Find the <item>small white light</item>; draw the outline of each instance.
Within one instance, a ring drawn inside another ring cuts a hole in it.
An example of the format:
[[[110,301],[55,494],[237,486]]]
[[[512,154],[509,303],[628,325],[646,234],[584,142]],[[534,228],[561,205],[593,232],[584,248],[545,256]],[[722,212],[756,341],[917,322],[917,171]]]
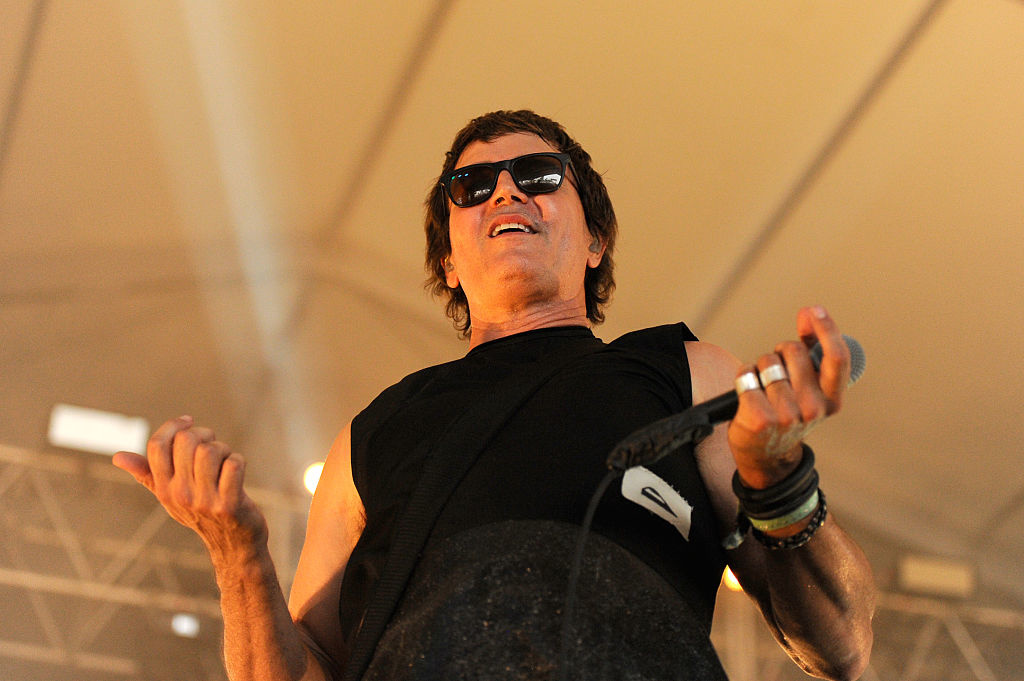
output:
[[[321,475],[324,464],[323,462],[316,462],[307,467],[304,473],[303,478],[304,484],[307,489],[312,495],[315,491]]]
[[[149,424],[145,419],[64,404],[57,404],[52,409],[48,432],[48,441],[55,446],[110,455],[120,450],[125,450],[140,453],[144,452],[149,432]]]
[[[737,579],[731,569],[727,566],[723,574],[722,583],[731,591],[738,592],[742,591],[742,587]]]
[[[198,618],[193,615],[184,613],[178,613],[173,616],[171,622],[172,629],[176,635],[187,638],[195,638],[199,635],[200,625]]]

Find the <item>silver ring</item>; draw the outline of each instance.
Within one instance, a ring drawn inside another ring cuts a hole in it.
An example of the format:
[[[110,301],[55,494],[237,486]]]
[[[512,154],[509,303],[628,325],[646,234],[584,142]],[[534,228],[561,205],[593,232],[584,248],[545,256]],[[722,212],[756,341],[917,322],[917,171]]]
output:
[[[735,390],[738,396],[748,391],[761,389],[761,385],[755,372],[751,371],[741,375],[735,379]]]
[[[762,386],[766,387],[773,383],[780,381],[788,380],[789,376],[785,368],[782,364],[773,364],[760,371],[760,381]]]

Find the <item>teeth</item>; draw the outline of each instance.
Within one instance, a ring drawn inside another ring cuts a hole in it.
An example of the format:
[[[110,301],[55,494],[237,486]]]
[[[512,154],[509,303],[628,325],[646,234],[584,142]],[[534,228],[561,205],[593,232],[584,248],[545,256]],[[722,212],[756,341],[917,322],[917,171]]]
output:
[[[526,225],[518,223],[505,223],[496,227],[490,236],[495,236],[510,231],[519,231],[530,234],[534,232]]]

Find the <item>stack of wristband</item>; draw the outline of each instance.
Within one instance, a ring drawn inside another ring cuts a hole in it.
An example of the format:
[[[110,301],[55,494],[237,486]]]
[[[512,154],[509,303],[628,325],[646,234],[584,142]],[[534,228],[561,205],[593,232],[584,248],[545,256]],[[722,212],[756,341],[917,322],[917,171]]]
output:
[[[824,494],[818,487],[819,477],[814,465],[814,452],[803,444],[803,456],[797,468],[783,480],[765,489],[755,489],[744,486],[737,471],[733,477],[732,486],[740,504],[736,529],[722,544],[729,550],[741,544],[748,529],[759,542],[772,549],[795,548],[803,546],[824,523],[827,512]],[[786,527],[803,520],[811,516],[809,522],[801,532],[788,537],[774,537],[765,533]]]

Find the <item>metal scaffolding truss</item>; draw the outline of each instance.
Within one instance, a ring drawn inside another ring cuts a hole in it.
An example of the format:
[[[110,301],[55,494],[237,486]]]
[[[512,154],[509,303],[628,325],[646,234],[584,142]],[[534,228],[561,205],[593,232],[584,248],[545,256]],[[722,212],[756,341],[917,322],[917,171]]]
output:
[[[148,492],[103,457],[40,452],[0,445],[0,515],[3,523],[0,562],[0,664],[7,678],[23,681],[110,681],[136,678],[223,681],[219,597],[209,560],[199,539],[169,518]],[[874,654],[863,681],[922,681],[938,679],[1024,680],[1024,610],[883,592],[879,598]],[[712,636],[733,681],[780,681],[808,679],[771,639],[745,595],[722,591]],[[249,489],[269,520],[273,555],[285,590],[290,584],[304,532],[309,497]],[[171,632],[171,617],[180,612],[197,618],[201,626],[196,638],[184,638]]]
[[[159,678],[225,679],[220,658],[220,607],[209,561],[201,542],[188,530],[177,525],[142,487],[103,457],[46,453],[0,445],[0,515],[3,519],[3,539],[0,550],[0,619],[6,623],[0,635],[0,666],[18,680]],[[291,497],[263,490],[248,490],[267,516],[276,564],[280,566],[282,583],[289,585],[302,538],[309,497]],[[170,626],[172,616],[179,613],[194,616],[201,624],[197,638],[175,636]]]
[[[875,622],[875,640],[871,664],[861,678],[865,681],[1010,681],[1024,679],[1024,611],[949,602],[938,599],[882,591]],[[752,602],[744,594],[723,591],[719,596],[713,640],[732,681],[805,681],[809,678],[793,664],[770,636]]]

